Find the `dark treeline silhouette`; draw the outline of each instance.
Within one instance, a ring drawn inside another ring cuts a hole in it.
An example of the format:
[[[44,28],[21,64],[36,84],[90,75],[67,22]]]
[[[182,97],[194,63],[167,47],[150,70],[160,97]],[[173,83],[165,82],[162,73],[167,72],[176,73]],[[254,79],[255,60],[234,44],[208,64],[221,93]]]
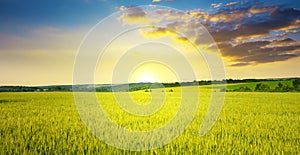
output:
[[[220,90],[222,91],[250,92],[252,91],[263,92],[279,92],[300,91],[300,78],[287,78],[285,79],[231,79],[215,81],[206,80],[196,81],[196,80],[189,82],[183,82],[161,83],[162,84],[154,83],[134,83],[113,85],[109,84],[83,85],[79,85],[73,86],[69,85],[47,86],[36,87],[14,86],[0,86],[0,92],[67,92],[71,91],[90,92],[95,92],[93,91],[100,92],[129,92],[141,90],[147,90],[154,89],[150,87],[152,87],[156,84],[155,88],[166,88],[171,87],[204,85],[221,84],[247,83],[256,82],[262,82],[257,84],[255,89],[252,89],[247,86],[241,86],[240,88],[231,90],[227,89]],[[278,85],[273,89],[266,83],[268,81],[279,81]],[[292,80],[294,84],[290,85],[279,82],[285,80]]]
[[[271,81],[277,81],[280,79],[228,79],[227,78],[226,83],[230,84],[231,83],[243,83],[256,82]]]
[[[251,91],[258,92],[300,92],[300,79],[298,78],[296,78],[292,80],[292,85],[285,83],[279,82],[276,87],[272,89],[268,83],[260,83],[256,84],[255,88],[253,90],[247,86],[240,86],[239,88],[231,90],[230,89],[226,89],[227,92],[253,92]],[[224,89],[220,90],[223,91],[224,91]]]
[[[0,92],[63,92],[72,91],[72,89],[61,86],[54,86],[45,88],[43,87],[36,87],[20,86],[0,86]]]
[[[39,89],[41,89],[37,87],[33,87],[17,86],[1,86],[0,88],[0,92],[34,92],[38,90]]]

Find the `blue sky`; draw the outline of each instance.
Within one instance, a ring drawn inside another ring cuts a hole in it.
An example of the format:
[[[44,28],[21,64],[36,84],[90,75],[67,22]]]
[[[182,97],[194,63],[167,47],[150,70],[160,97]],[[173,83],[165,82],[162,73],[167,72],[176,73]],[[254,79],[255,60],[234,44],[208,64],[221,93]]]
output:
[[[28,29],[44,25],[58,26],[63,27],[74,27],[82,25],[93,25],[101,19],[105,17],[118,10],[119,6],[128,6],[147,5],[151,4],[172,7],[176,9],[185,10],[195,9],[200,8],[206,10],[210,9],[212,3],[228,3],[232,1],[215,0],[211,1],[193,0],[195,1],[175,0],[173,2],[163,1],[154,3],[150,0],[128,0],[130,1],[122,0],[117,1],[109,0],[25,0],[2,0],[0,3],[0,24],[2,33],[23,33]],[[288,1],[285,1],[285,4],[294,7],[299,8],[300,4],[295,1],[297,0],[292,0]],[[271,1],[277,3],[281,1],[279,1]]]
[[[25,0],[27,1],[19,0],[2,0],[0,3],[0,32],[2,33],[22,35],[31,29],[43,26],[66,27],[92,26],[100,20],[119,10],[119,6],[128,6],[149,5],[149,4],[166,6],[181,10],[189,10],[201,8],[206,11],[213,11],[211,4],[228,3],[233,1],[229,0],[219,0],[207,1],[197,0],[189,1],[181,0],[153,2],[150,0],[128,0],[130,1],[122,0],[117,1],[109,0]],[[295,0],[280,1],[278,0],[274,0],[270,1],[265,1],[274,4],[279,4],[291,7],[300,8],[300,3]]]
[[[165,6],[180,10],[184,14],[193,14],[196,19],[207,28],[217,43],[223,57],[226,61],[228,78],[257,78],[280,77],[289,77],[300,76],[300,72],[296,70],[300,64],[300,42],[299,28],[300,26],[300,3],[296,0],[260,0],[250,1],[218,0],[208,1],[196,0],[192,1],[182,0],[121,0],[117,1],[109,0],[2,0],[0,3],[0,69],[3,75],[0,79],[0,85],[15,85],[60,84],[70,84],[72,77],[72,68],[77,49],[84,35],[96,24],[102,19],[123,8],[136,7],[142,5],[158,5]],[[198,44],[201,39],[196,33],[194,42]],[[173,14],[167,14],[172,17],[180,19]],[[145,16],[139,16],[143,18],[150,18]],[[130,12],[134,15],[136,12]],[[192,26],[188,24],[185,26]]]

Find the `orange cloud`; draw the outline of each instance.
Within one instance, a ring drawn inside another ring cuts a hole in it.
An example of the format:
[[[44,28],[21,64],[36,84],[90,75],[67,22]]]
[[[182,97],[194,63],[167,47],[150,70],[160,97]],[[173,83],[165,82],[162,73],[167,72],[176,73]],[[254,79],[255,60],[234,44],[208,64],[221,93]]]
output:
[[[298,32],[298,30],[292,30],[295,29],[300,28],[300,20],[296,20],[292,22],[290,23],[292,24],[285,26],[287,27],[283,27],[276,30],[277,31],[293,32]]]
[[[166,28],[159,28],[153,27],[147,30],[143,29],[145,30],[140,30],[140,33],[144,35],[145,37],[150,38],[159,38],[169,36],[174,37],[178,37],[178,34],[170,29]]]
[[[127,7],[121,6],[120,10],[123,10],[124,12],[120,17],[119,19],[123,21],[124,24],[131,24],[129,25],[138,24],[145,24],[156,23],[160,21],[160,19],[156,18],[147,17],[147,13],[145,11],[138,7]]]
[[[205,21],[206,21],[210,18],[207,12],[204,12],[200,10],[194,10],[186,12],[191,16],[197,19],[200,19],[201,21],[201,19]]]
[[[145,37],[157,38],[166,37],[170,37],[176,42],[182,44],[186,44],[190,41],[197,46],[208,50],[211,43],[208,41],[209,35],[205,33],[207,29],[218,45],[223,56],[232,60],[233,66],[250,65],[254,64],[288,60],[288,59],[300,56],[300,51],[296,48],[300,49],[300,45],[298,43],[290,42],[273,42],[274,39],[279,40],[283,38],[287,38],[289,33],[297,33],[300,26],[300,11],[292,8],[279,8],[279,6],[272,6],[256,5],[249,7],[232,7],[224,8],[210,14],[199,9],[182,11],[166,9],[159,9],[151,12],[147,12],[144,16],[138,16],[144,19],[140,21],[149,24],[153,24],[153,29],[139,31]],[[225,7],[239,4],[235,2],[225,4]],[[222,6],[222,4],[212,4],[213,7],[218,8]],[[149,22],[153,19],[160,19],[155,21]],[[276,32],[276,35],[271,35],[272,32]]]
[[[249,12],[253,14],[257,14],[261,13],[270,12],[270,13],[276,10],[277,9],[279,8],[277,6],[273,7],[259,7],[253,6],[255,7],[251,7],[249,10]]]
[[[209,17],[209,20],[213,22],[217,22],[221,21],[228,22],[240,20],[247,16],[246,12],[244,11],[235,11],[233,12],[223,12],[214,14]]]

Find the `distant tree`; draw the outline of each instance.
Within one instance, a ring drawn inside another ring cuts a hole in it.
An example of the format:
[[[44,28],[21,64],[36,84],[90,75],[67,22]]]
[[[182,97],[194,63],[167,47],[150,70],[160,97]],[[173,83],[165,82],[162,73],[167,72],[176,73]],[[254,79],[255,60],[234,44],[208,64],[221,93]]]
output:
[[[294,80],[293,80],[292,84],[293,82],[293,87],[296,91],[300,91],[300,79],[298,78]]]
[[[260,84],[257,84],[254,91],[261,92],[267,92],[271,91],[270,86],[268,84],[262,83],[258,83]]]
[[[282,90],[284,92],[288,92],[296,90],[295,89],[289,85],[288,84],[284,84]]]
[[[275,88],[274,91],[277,92],[286,92],[295,91],[295,88],[294,88],[287,84],[282,84],[280,81]]]
[[[252,92],[252,89],[247,86],[245,88],[244,86],[244,91],[247,92]]]
[[[173,92],[173,89],[170,89],[169,92]]]
[[[97,90],[95,91],[100,92],[111,92],[112,90],[112,88],[110,87],[100,87],[95,89]]]
[[[278,84],[279,89],[280,87],[281,89],[284,85],[280,82]]]
[[[239,88],[234,90],[234,91],[239,92],[252,92],[252,89],[247,86],[242,86]]]
[[[230,79],[227,80],[227,83],[233,83],[234,81],[234,80],[230,78]]]
[[[283,88],[284,86],[280,81],[275,88],[275,90],[273,91],[278,92],[283,92]]]

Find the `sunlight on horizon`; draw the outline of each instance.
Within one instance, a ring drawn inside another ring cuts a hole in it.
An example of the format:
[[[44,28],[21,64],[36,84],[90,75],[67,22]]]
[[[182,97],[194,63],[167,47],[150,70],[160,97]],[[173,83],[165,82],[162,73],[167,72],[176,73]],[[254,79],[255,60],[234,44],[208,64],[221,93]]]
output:
[[[154,77],[153,76],[153,75],[145,73],[146,74],[141,75],[140,77],[136,82],[140,83],[143,82],[147,82],[154,83],[159,81]]]
[[[159,82],[175,82],[179,80],[177,76],[169,67],[164,64],[156,62],[147,62],[145,63],[140,65],[132,71],[131,76],[130,74],[128,81],[131,83],[150,82],[152,83]]]

